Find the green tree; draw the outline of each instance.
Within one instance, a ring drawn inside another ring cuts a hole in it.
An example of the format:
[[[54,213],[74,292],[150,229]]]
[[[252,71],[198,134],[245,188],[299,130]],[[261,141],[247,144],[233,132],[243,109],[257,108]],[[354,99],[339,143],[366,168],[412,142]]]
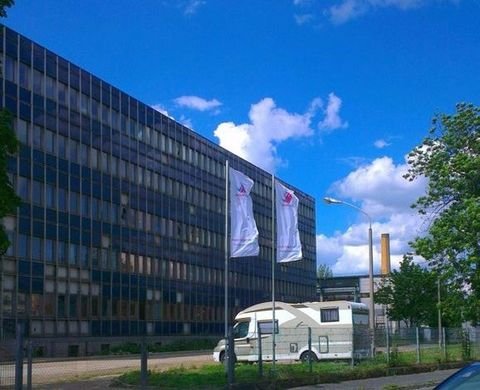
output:
[[[387,305],[387,314],[390,319],[396,321],[404,321],[410,326],[418,326],[423,325],[436,326],[437,312],[437,277],[434,273],[414,263],[411,256],[406,255],[401,262],[398,270],[394,270],[391,274],[380,282],[374,297],[377,304]]]
[[[6,9],[14,5],[14,0],[0,0],[0,17],[6,17],[7,15]]]
[[[324,264],[320,264],[317,269],[317,279],[325,279],[333,277],[333,273],[331,269],[328,265]]]
[[[7,174],[7,163],[8,155],[16,153],[18,149],[18,142],[12,127],[12,121],[11,114],[6,110],[4,109],[0,111],[0,219],[15,212],[16,208],[20,203],[20,200],[14,190]],[[0,255],[4,254],[10,244],[9,240],[2,223],[0,223]]]
[[[450,290],[462,295],[460,302],[463,307],[462,313],[465,319],[476,323],[480,321],[480,108],[470,104],[462,103],[457,105],[455,113],[451,115],[443,114],[437,115],[433,120],[433,126],[425,140],[409,154],[409,171],[405,177],[409,180],[414,180],[420,177],[426,177],[428,181],[427,193],[416,201],[413,207],[430,219],[427,235],[414,239],[412,247],[434,267]]]
[[[7,163],[8,155],[16,153],[19,145],[12,127],[12,119],[11,114],[5,109],[0,110],[0,255],[4,254],[10,244],[1,219],[7,215],[15,212],[16,207],[20,204],[20,199],[17,197],[7,174]],[[14,0],[0,0],[0,17],[6,17],[6,9],[14,4]]]

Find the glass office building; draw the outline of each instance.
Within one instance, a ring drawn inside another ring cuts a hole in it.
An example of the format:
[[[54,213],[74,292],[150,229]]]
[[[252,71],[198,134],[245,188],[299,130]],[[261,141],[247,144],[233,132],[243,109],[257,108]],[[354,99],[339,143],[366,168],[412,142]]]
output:
[[[123,340],[145,334],[152,338],[194,335],[223,335],[224,324],[225,162],[254,179],[253,199],[255,216],[260,233],[260,256],[229,261],[229,308],[231,316],[247,306],[271,299],[271,238],[272,234],[271,175],[223,149],[177,122],[68,61],[6,27],[0,25],[2,73],[0,102],[13,114],[15,131],[21,144],[19,154],[9,159],[9,175],[22,202],[16,215],[5,218],[4,222],[12,245],[0,261],[0,321],[3,334],[14,331],[16,323],[22,322],[31,336],[56,342],[57,348],[82,340],[90,340],[90,347],[80,346],[80,354],[95,351],[95,340]],[[315,299],[316,270],[315,261],[315,203],[312,197],[293,187],[300,200],[299,223],[304,257],[301,261],[276,266],[276,299],[294,302]]]

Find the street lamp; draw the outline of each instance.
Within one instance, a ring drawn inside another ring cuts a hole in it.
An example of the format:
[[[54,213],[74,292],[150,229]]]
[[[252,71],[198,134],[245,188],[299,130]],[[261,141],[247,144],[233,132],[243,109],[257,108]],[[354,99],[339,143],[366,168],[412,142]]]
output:
[[[372,333],[372,357],[374,352],[375,330],[375,316],[374,293],[373,268],[373,252],[372,229],[372,220],[369,214],[362,209],[355,205],[344,201],[329,197],[324,197],[324,202],[328,204],[342,204],[351,207],[365,215],[368,219],[369,223],[368,235],[369,247],[369,288],[370,292],[369,311],[370,311],[369,322],[370,329]]]

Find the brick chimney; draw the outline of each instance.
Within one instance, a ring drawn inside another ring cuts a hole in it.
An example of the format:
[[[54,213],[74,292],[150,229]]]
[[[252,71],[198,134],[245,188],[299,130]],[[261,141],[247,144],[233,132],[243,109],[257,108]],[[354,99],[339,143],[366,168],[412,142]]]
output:
[[[383,275],[387,275],[391,272],[390,253],[390,241],[389,234],[387,233],[382,233],[381,236],[381,274]]]

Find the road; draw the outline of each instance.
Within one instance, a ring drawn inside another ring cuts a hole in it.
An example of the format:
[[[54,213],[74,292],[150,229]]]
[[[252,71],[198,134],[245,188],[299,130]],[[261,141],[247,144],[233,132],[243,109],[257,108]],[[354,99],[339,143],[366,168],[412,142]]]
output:
[[[391,388],[394,389],[425,390],[433,389],[433,387],[458,370],[459,369],[449,369],[447,370],[439,370],[431,372],[383,377],[349,381],[329,384],[322,384],[292,388],[291,390],[379,390]]]

